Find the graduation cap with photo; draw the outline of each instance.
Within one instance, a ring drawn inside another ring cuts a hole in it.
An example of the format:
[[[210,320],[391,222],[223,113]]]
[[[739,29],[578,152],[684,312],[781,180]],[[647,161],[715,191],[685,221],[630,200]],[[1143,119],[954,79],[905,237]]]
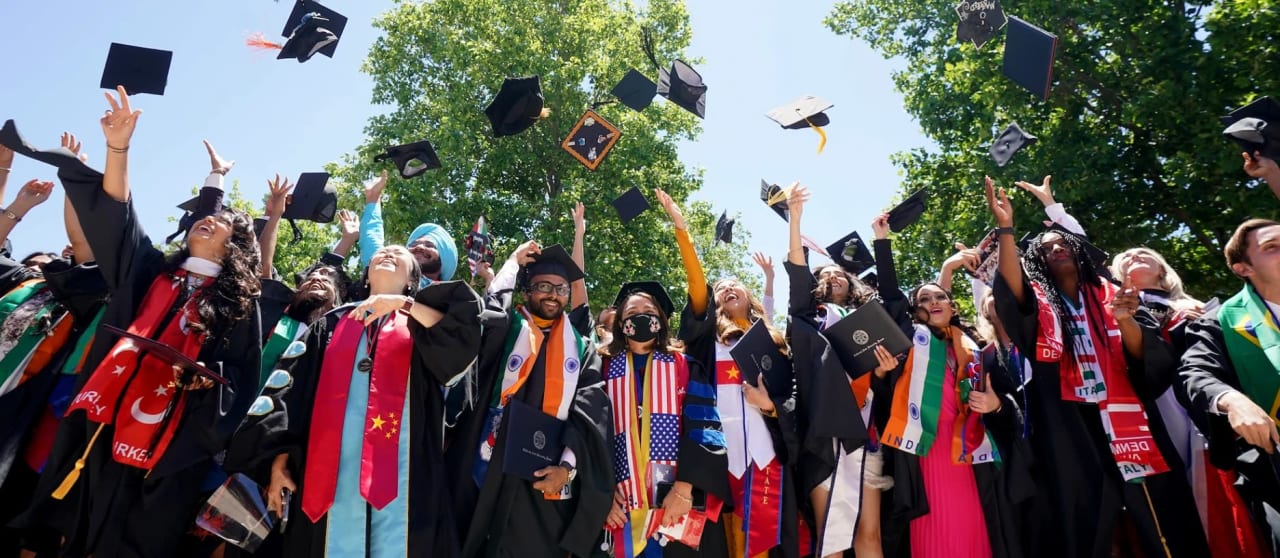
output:
[[[544,104],[539,75],[525,77],[505,78],[497,94],[484,111],[493,128],[493,136],[500,137],[516,135],[530,128],[539,120],[548,116],[550,111],[544,108]]]
[[[732,244],[733,240],[733,229],[737,219],[728,217],[727,210],[722,213],[716,222],[715,233],[716,240],[728,244]]]
[[[871,252],[857,231],[853,231],[825,248],[826,252],[836,264],[855,275],[859,274],[874,267],[876,263]]]
[[[1010,16],[1007,30],[1002,72],[1016,83],[1042,99],[1047,99],[1051,89],[1053,70],[1057,44],[1057,36],[1015,16]]]
[[[477,273],[480,262],[486,262],[491,264],[494,262],[493,239],[489,233],[485,218],[481,215],[466,237],[464,245],[467,250],[467,260],[473,275]]]
[[[590,170],[596,170],[619,140],[621,136],[619,129],[592,110],[587,110],[575,124],[568,136],[561,145],[563,149]]]
[[[888,222],[891,231],[897,233],[919,220],[927,208],[928,188],[923,188],[913,193],[889,211]]]
[[[613,307],[621,313],[623,304],[630,295],[638,293],[643,293],[652,297],[660,309],[669,317],[674,313],[675,306],[667,291],[659,281],[634,281],[623,284],[613,302]]]
[[[1000,5],[999,0],[961,0],[954,8],[958,17],[957,32],[956,37],[960,42],[968,41],[972,42],[976,48],[980,49],[1002,29],[1008,24],[1008,19]]]
[[[989,148],[989,153],[1000,168],[1008,164],[1016,152],[1037,142],[1038,138],[1024,131],[1015,121],[999,134]]]
[[[251,47],[267,50],[280,50],[276,59],[295,59],[300,63],[308,62],[316,53],[332,58],[347,23],[347,17],[313,0],[297,0],[280,34],[287,39],[283,44],[269,41],[260,33],[251,36],[246,42]]]
[[[615,199],[611,203],[617,212],[622,223],[627,224],[644,212],[651,208],[651,205],[640,189],[634,186]]]
[[[806,95],[770,110],[766,116],[777,123],[785,129],[812,129],[821,137],[817,152],[822,153],[828,138],[822,128],[830,123],[829,116],[824,112],[834,107],[832,103],[816,96]]]
[[[1252,157],[1255,152],[1260,152],[1262,156],[1275,160],[1280,161],[1280,103],[1268,96],[1264,96],[1243,107],[1237,109],[1221,119],[1227,127],[1222,133],[1233,140],[1247,153]]]
[[[402,178],[411,179],[429,170],[441,167],[440,160],[430,142],[425,140],[387,148],[383,153],[374,157],[374,162],[380,162],[389,159],[394,162]]]
[[[973,272],[965,271],[986,285],[991,286],[999,267],[999,236],[996,230],[992,228],[975,247],[978,252],[979,263]],[[1021,245],[1017,249],[1020,257],[1022,250]]]
[[[166,88],[173,52],[117,43],[111,43],[99,87],[113,90],[122,85],[129,96],[143,93],[159,95],[163,95]]]
[[[789,210],[788,199],[790,194],[791,188],[783,188],[775,184],[771,184],[762,179],[760,189],[760,199],[785,221],[789,221]]]

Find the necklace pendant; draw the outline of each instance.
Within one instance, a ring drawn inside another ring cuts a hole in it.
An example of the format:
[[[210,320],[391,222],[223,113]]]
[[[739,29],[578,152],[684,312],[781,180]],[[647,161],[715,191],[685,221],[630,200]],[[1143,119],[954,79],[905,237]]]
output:
[[[366,357],[360,360],[357,364],[357,368],[360,372],[365,373],[369,373],[373,367],[373,363],[371,358]]]

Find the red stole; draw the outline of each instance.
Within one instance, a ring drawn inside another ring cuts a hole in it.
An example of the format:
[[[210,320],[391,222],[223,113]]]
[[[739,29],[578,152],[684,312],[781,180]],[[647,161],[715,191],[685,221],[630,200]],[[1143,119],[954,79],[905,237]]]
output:
[[[395,499],[397,492],[400,421],[409,419],[399,415],[404,407],[413,349],[407,314],[396,311],[378,328],[370,380],[368,406],[364,414],[365,423],[361,458],[360,493],[375,509],[381,509]],[[344,316],[338,323],[326,350],[313,406],[308,443],[302,509],[312,522],[318,522],[332,506],[335,497],[344,421],[351,378],[355,370],[355,356],[365,328],[361,321]]]
[[[114,460],[122,464],[150,470],[159,462],[177,430],[185,405],[185,391],[173,386],[174,370],[172,364],[160,358],[141,352],[130,340],[120,339],[92,373],[68,410],[83,410],[90,421],[115,425],[112,452]],[[182,306],[181,310],[163,325],[163,331],[157,333],[170,309],[177,303],[188,274],[181,269],[173,274],[162,274],[155,279],[144,298],[141,307],[126,331],[153,339],[177,349],[189,357],[197,358],[205,336],[189,334],[185,325],[198,319],[194,301],[208,280],[197,288]]]

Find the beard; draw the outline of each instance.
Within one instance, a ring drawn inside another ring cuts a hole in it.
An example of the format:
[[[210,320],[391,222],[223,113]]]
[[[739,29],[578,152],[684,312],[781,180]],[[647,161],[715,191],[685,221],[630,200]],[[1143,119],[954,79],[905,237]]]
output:
[[[548,301],[543,300],[526,306],[530,313],[544,320],[553,320],[559,317],[564,309],[563,305],[557,305],[556,310],[548,310],[544,308],[544,303]]]
[[[326,290],[309,290],[296,293],[290,302],[287,313],[292,318],[302,323],[309,323],[314,315],[330,310],[335,305],[336,301],[332,291]]]
[[[442,269],[442,262],[438,257],[426,262],[419,261],[420,270],[425,275],[437,275]]]

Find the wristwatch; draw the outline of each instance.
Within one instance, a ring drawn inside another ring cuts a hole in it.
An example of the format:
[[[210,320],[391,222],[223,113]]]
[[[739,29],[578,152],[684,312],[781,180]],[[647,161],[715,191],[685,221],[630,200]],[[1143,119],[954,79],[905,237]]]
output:
[[[568,470],[568,478],[565,484],[571,483],[575,480],[577,472],[575,467],[566,461],[561,461],[560,466]]]
[[[400,310],[406,313],[410,313],[413,307],[415,300],[411,297],[406,296],[404,301]]]

